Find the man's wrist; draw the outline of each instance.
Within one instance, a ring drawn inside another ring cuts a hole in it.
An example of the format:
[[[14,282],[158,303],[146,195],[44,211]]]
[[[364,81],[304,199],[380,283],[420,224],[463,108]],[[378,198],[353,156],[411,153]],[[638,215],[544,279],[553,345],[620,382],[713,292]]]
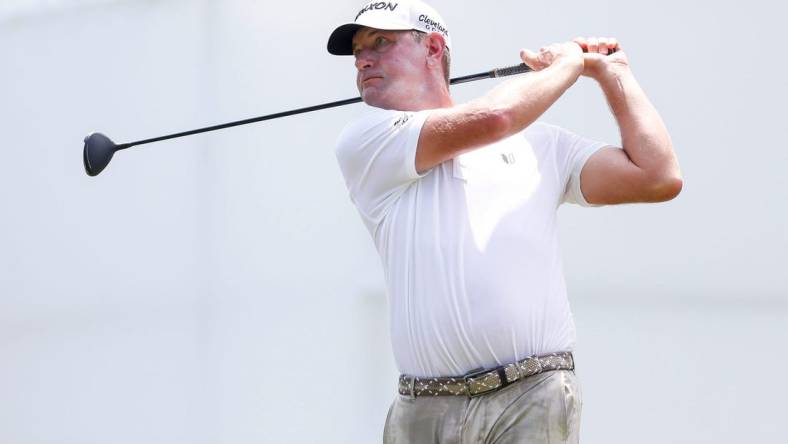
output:
[[[594,73],[589,76],[598,82],[603,89],[614,88],[618,89],[622,83],[633,77],[633,75],[628,65],[620,64],[612,64],[607,66],[606,66],[604,70],[598,73]]]
[[[575,81],[582,75],[584,67],[583,60],[582,58],[568,57],[560,57],[546,69],[550,70],[559,71],[565,73],[569,78],[571,82]]]

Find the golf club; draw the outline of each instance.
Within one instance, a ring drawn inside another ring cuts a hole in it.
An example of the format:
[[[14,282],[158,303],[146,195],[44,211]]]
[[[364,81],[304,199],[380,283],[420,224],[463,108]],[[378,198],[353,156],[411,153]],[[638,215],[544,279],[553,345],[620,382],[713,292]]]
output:
[[[131,147],[181,137],[242,125],[304,113],[340,106],[361,102],[361,97],[348,99],[281,112],[273,114],[231,122],[172,134],[128,143],[116,144],[108,137],[101,133],[95,132],[89,135],[84,139],[83,160],[86,173],[90,176],[95,176],[102,172],[111,160],[115,152]],[[531,71],[530,67],[523,63],[518,65],[451,79],[450,84],[454,85],[483,79],[504,77]]]

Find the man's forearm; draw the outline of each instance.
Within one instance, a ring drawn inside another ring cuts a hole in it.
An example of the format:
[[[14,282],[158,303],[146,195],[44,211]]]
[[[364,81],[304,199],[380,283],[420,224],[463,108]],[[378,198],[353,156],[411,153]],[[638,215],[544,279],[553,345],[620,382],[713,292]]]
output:
[[[680,178],[680,171],[669,134],[659,114],[638,83],[629,69],[625,68],[615,75],[604,76],[599,82],[620,129],[623,148],[633,163],[654,180],[670,182]]]
[[[479,102],[485,106],[501,110],[504,116],[505,130],[506,135],[514,134],[522,130],[535,121],[551,106],[576,82],[582,72],[582,60],[567,60],[552,65],[547,68],[499,85],[482,98]]]
[[[557,62],[545,69],[505,82],[480,98],[464,104],[433,111],[423,126],[419,139],[416,157],[416,170],[422,172],[433,166],[467,152],[493,143],[517,133],[539,118],[569,87],[574,84],[582,71],[582,56],[573,59]]]

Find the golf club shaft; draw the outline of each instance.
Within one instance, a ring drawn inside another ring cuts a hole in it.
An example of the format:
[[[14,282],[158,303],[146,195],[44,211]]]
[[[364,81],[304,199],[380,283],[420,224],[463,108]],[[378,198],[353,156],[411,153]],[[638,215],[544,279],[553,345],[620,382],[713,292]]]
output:
[[[186,131],[163,136],[127,143],[117,145],[117,150],[125,149],[130,147],[176,138],[238,126],[283,117],[325,109],[361,102],[363,100],[359,97],[296,109],[263,116],[252,118]],[[495,69],[491,71],[455,78],[450,80],[451,85],[459,84],[483,79],[504,77],[531,71],[531,68],[524,64],[503,68]]]

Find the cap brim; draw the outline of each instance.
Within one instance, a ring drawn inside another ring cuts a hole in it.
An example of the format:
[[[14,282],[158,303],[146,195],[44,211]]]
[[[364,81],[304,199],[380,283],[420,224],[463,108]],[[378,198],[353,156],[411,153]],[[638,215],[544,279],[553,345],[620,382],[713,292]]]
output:
[[[363,25],[352,23],[343,25],[335,29],[329,38],[327,48],[329,53],[335,55],[353,55],[352,46],[352,41],[353,37],[358,30],[363,27]]]

